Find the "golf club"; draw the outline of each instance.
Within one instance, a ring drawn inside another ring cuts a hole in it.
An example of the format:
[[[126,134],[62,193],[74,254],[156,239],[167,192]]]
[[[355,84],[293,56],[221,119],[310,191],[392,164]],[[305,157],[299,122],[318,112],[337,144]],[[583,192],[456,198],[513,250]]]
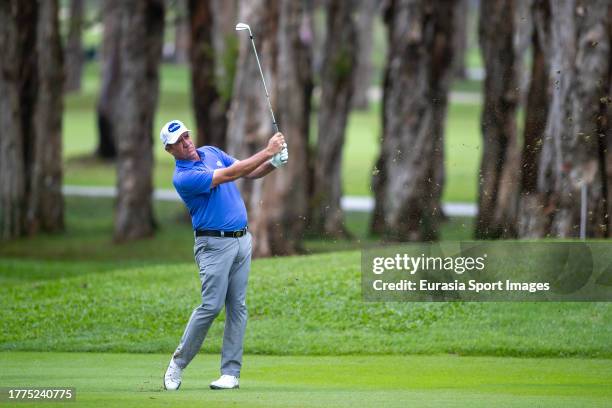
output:
[[[275,118],[270,100],[269,94],[267,88],[264,77],[260,62],[254,41],[254,37],[252,33],[249,25],[244,23],[239,23],[235,26],[236,31],[241,31],[248,30],[252,45],[253,51],[254,51],[260,73],[267,100],[271,115],[273,124],[275,131],[275,133],[279,132],[279,128]]]

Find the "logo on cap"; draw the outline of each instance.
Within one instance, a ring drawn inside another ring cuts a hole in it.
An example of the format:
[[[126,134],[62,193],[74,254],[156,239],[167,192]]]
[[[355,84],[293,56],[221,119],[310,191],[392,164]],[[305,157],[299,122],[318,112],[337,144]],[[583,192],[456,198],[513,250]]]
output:
[[[176,123],[178,122],[172,122],[168,127],[169,132],[174,132],[180,128],[180,124]]]

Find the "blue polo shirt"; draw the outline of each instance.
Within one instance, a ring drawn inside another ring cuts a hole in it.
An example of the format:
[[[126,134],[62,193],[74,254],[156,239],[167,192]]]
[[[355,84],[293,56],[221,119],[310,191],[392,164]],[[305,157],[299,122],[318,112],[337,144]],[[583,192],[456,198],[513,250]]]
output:
[[[242,229],[247,226],[247,214],[244,202],[238,189],[234,182],[223,183],[211,188],[214,170],[231,166],[237,160],[218,148],[211,146],[205,146],[196,150],[201,160],[193,161],[177,160],[173,180],[173,184],[187,207],[191,216],[194,230],[212,230],[233,231]]]

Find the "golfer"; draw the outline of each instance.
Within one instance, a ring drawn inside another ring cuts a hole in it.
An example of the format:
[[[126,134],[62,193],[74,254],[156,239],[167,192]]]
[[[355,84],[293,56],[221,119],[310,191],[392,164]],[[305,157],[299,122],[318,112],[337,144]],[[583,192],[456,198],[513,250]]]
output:
[[[243,200],[233,180],[241,178],[257,179],[287,163],[288,154],[283,134],[277,133],[270,138],[267,147],[245,160],[237,160],[216,147],[206,146],[196,149],[190,137],[190,132],[181,121],[172,120],[161,129],[160,136],[165,150],[177,159],[172,183],[187,207],[191,216],[195,237],[194,253],[200,276],[202,302],[192,313],[179,344],[174,353],[164,376],[164,385],[166,390],[177,390],[181,384],[182,373],[199,350],[213,321],[225,305],[226,317],[221,357],[220,378],[209,385],[213,389],[238,389],[243,350],[243,340],[247,321],[246,294],[251,257],[251,235],[247,230],[247,214]]]

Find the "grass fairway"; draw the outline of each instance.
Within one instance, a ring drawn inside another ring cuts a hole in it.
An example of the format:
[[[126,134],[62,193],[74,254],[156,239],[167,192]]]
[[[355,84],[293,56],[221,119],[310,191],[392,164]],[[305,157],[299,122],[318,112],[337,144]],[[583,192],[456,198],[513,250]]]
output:
[[[572,359],[544,359],[438,356],[346,356],[336,357],[276,356],[245,356],[240,390],[213,391],[208,388],[208,383],[218,375],[218,356],[199,355],[185,373],[183,384],[178,392],[165,392],[161,386],[161,378],[169,355],[73,353],[0,353],[0,383],[4,386],[60,386],[76,388],[77,403],[65,406],[94,407],[229,407],[478,407],[609,407],[612,402],[612,366],[608,360]]]

